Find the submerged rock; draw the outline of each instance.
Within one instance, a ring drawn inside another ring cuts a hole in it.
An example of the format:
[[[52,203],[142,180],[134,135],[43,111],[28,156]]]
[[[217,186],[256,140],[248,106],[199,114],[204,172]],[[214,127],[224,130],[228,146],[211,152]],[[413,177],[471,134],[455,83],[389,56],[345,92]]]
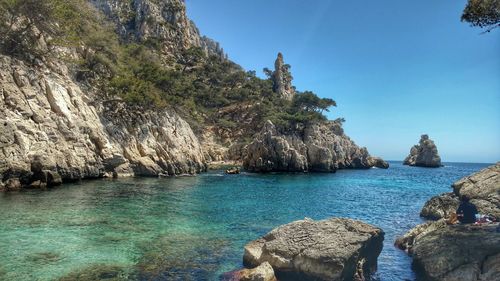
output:
[[[243,163],[244,168],[252,172],[334,172],[338,169],[346,168],[361,169],[370,168],[376,166],[382,168],[388,168],[388,163],[379,158],[375,158],[370,156],[366,148],[361,148],[357,145],[345,135],[341,126],[338,122],[333,121],[310,124],[301,131],[282,133],[271,121],[267,121],[261,132],[252,143],[248,145]]]
[[[72,281],[76,280],[81,281],[92,281],[97,280],[116,281],[120,281],[129,280],[129,275],[126,269],[120,266],[115,265],[99,264],[94,264],[96,265],[91,265],[85,268],[73,271],[57,280],[62,281]]]
[[[223,276],[222,280],[225,281],[277,281],[276,276],[275,278],[273,267],[267,262],[265,262],[260,265],[254,268],[250,269],[244,269],[237,271],[231,272]]]
[[[416,166],[425,167],[441,167],[441,159],[438,153],[437,147],[427,134],[422,135],[418,145],[413,146],[410,151],[410,153],[404,161],[404,165]]]
[[[272,266],[278,277],[283,280],[291,279],[304,280],[366,280],[376,269],[378,256],[382,250],[384,233],[381,229],[362,222],[349,219],[334,218],[326,220],[316,221],[309,219],[297,221],[278,227],[261,238],[251,242],[245,246],[245,251],[243,259],[245,265],[254,267],[266,262]]]

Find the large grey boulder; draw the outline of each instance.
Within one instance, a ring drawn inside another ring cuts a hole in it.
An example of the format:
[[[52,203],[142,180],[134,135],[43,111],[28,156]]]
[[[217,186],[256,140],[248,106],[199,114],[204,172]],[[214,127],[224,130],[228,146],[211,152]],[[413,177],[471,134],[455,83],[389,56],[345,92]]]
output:
[[[453,193],[445,193],[434,197],[427,201],[421,212],[421,216],[430,219],[436,220],[442,218],[447,218],[456,211],[460,203],[460,198],[466,195],[475,206],[481,214],[490,214],[500,219],[500,162],[497,163],[469,176],[467,176],[459,180],[452,185]]]
[[[463,178],[453,184],[453,191],[458,197],[467,196],[471,201],[471,202],[477,206],[479,212],[483,214],[491,214],[500,219],[500,162],[497,163],[469,176]]]
[[[251,242],[245,246],[245,251],[243,260],[245,265],[252,267],[268,262],[273,268],[277,276],[281,280],[295,279],[300,280],[363,280],[367,278],[376,270],[377,260],[383,245],[384,233],[381,229],[356,220],[337,218],[332,218],[327,220],[315,221],[308,219],[300,220],[278,227],[261,238]]]
[[[425,167],[440,167],[442,166],[440,157],[436,146],[432,140],[431,140],[427,134],[422,135],[418,145],[412,147],[409,154],[404,161],[404,165],[416,166]]]
[[[282,133],[271,121],[267,121],[259,134],[247,147],[243,161],[243,165],[246,170],[253,172],[334,172],[338,169],[364,169],[373,167],[388,168],[389,164],[380,158],[371,157],[366,148],[361,148],[345,135],[340,123],[333,121],[309,124],[302,130]]]
[[[413,265],[418,277],[422,280],[459,281],[500,280],[500,233],[496,231],[498,224],[484,226],[464,225],[455,225],[449,226],[442,220],[440,221],[427,223],[416,227],[404,236],[396,241],[396,245],[402,249],[406,250],[413,258]]]

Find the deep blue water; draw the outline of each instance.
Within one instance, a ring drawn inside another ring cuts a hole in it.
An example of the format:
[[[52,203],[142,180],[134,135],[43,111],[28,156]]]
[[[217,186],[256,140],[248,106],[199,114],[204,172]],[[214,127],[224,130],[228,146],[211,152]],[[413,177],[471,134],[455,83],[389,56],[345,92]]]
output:
[[[242,267],[243,246],[277,226],[306,217],[322,219],[334,216],[356,218],[381,227],[386,232],[383,252],[379,256],[378,280],[414,280],[414,275],[411,269],[411,259],[393,246],[395,238],[421,222],[419,212],[426,200],[435,195],[451,191],[450,185],[460,178],[484,168],[488,164],[446,163],[443,168],[431,169],[402,166],[401,162],[391,162],[390,169],[343,170],[333,174],[257,174],[225,175],[221,172],[211,172],[194,177],[163,179],[131,179],[86,181],[78,184],[67,185],[47,191],[29,191],[0,194],[0,280],[52,280],[77,272],[120,271],[118,277],[151,280],[218,280],[222,273]]]

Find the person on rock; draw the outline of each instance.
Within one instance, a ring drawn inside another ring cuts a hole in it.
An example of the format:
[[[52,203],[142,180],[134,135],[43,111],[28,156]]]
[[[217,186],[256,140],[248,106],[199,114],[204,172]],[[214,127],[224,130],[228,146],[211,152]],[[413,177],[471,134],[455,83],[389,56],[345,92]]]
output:
[[[476,215],[478,214],[478,211],[476,206],[470,202],[470,199],[466,196],[462,196],[460,205],[459,206],[456,212],[458,220],[461,222],[459,223],[466,224],[475,223],[476,219]]]

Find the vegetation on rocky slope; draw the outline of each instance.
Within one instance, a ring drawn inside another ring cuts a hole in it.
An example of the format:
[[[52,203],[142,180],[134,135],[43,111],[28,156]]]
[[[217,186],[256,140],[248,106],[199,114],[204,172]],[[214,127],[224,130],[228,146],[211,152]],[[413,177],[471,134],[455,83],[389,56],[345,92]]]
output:
[[[5,35],[0,40],[0,52],[33,63],[49,60],[56,56],[68,59],[73,66],[75,78],[81,83],[91,85],[100,89],[103,100],[122,99],[129,103],[151,108],[172,107],[186,118],[195,130],[204,125],[212,125],[229,130],[238,126],[237,111],[245,111],[254,128],[266,120],[271,120],[280,128],[295,128],[310,121],[327,119],[321,114],[336,103],[330,99],[321,99],[311,92],[298,93],[292,101],[284,100],[276,95],[271,75],[268,79],[260,79],[254,71],[245,71],[238,65],[222,57],[205,53],[199,47],[193,46],[182,50],[178,53],[166,55],[161,48],[162,42],[153,38],[131,41],[119,37],[115,31],[114,25],[108,20],[88,2],[84,0],[49,0],[45,1],[29,0],[0,0],[0,33]],[[230,114],[221,110],[232,106]],[[76,53],[76,57],[67,54]]]

